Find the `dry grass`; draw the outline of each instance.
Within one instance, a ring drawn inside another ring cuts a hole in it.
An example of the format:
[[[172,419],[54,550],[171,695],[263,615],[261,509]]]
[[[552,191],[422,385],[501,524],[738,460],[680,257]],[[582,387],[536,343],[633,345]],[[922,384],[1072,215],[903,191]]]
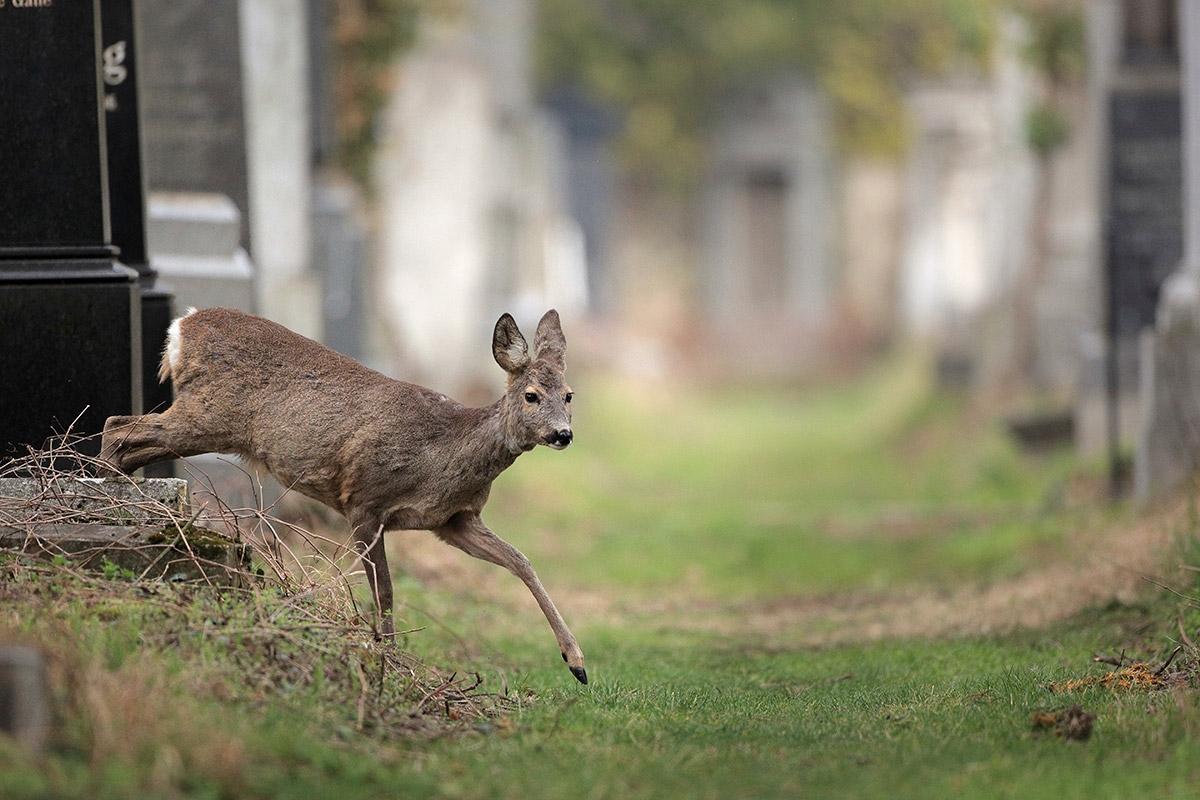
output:
[[[17,552],[0,553],[0,641],[36,645],[46,658],[54,722],[51,748],[81,754],[96,775],[125,767],[138,778],[138,791],[159,795],[199,774],[216,781],[227,795],[237,795],[252,756],[253,721],[258,714],[300,718],[318,739],[438,737],[469,731],[519,704],[518,699],[486,692],[477,675],[448,674],[419,660],[394,643],[378,641],[371,618],[365,619],[350,589],[363,580],[344,544],[273,517],[267,510],[208,509],[205,519],[186,518],[154,499],[136,496],[114,501],[103,512],[148,519],[146,524],[175,526],[181,531],[198,522],[236,532],[251,550],[254,569],[237,587],[141,580],[139,576],[82,569],[65,557],[39,558]],[[0,475],[32,477],[44,489],[33,498],[0,498],[0,525],[34,530],[48,522],[64,524],[81,520],[60,487],[89,473],[97,464],[60,443],[54,450],[9,463]]]
[[[1163,669],[1155,667],[1145,662],[1135,662],[1127,667],[1123,667],[1100,675],[1095,675],[1049,684],[1052,692],[1068,693],[1094,688],[1104,688],[1116,691],[1138,691],[1162,689],[1172,684],[1171,675],[1165,674]]]

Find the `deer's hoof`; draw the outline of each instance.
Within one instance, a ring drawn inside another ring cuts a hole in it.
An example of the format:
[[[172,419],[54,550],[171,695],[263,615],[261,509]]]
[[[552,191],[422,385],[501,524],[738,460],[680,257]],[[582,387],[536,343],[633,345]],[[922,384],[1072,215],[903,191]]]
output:
[[[588,683],[586,671],[583,666],[572,666],[569,664],[569,660],[565,652],[561,653],[564,662],[568,662],[568,667],[575,678],[585,685]]]

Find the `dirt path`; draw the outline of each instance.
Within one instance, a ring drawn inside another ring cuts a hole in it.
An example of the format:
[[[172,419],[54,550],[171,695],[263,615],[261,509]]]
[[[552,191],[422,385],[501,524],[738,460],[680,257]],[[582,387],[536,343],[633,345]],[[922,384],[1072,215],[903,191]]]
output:
[[[986,586],[968,586],[949,591],[914,590],[886,595],[848,595],[812,600],[749,604],[740,607],[716,608],[697,626],[693,618],[680,620],[685,627],[699,627],[731,635],[750,635],[768,642],[811,646],[868,641],[884,638],[921,638],[949,635],[1001,633],[1019,628],[1035,628],[1060,620],[1091,606],[1111,601],[1130,602],[1150,591],[1159,591],[1151,581],[1170,584],[1178,571],[1168,561],[1174,531],[1179,530],[1186,512],[1182,506],[1150,513],[1134,521],[1111,522],[1103,528],[1073,537],[1067,559],[1042,565],[1015,578]]]
[[[1107,520],[1071,536],[1064,559],[1044,564],[1013,579],[986,586],[967,586],[947,591],[916,589],[887,593],[847,593],[824,597],[729,603],[684,596],[658,597],[633,596],[626,590],[579,590],[553,580],[548,588],[568,618],[617,626],[624,624],[667,630],[702,631],[772,647],[801,647],[872,641],[882,638],[923,638],[943,635],[999,633],[1025,627],[1038,627],[1067,617],[1087,607],[1114,600],[1129,602],[1155,588],[1149,580],[1170,582],[1175,568],[1166,561],[1175,531],[1181,530],[1187,517],[1183,503],[1121,520]],[[466,558],[426,535],[410,533],[393,542],[391,559],[428,587],[464,587],[482,601],[506,604],[516,611],[538,613],[524,587],[501,570]]]

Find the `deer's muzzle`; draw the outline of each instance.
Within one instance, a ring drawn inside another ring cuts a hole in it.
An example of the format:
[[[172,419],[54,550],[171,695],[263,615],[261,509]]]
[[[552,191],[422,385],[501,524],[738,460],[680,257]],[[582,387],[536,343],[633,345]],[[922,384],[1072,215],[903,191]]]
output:
[[[573,439],[573,434],[570,428],[566,428],[555,431],[546,437],[546,444],[555,449],[564,449],[572,443]]]

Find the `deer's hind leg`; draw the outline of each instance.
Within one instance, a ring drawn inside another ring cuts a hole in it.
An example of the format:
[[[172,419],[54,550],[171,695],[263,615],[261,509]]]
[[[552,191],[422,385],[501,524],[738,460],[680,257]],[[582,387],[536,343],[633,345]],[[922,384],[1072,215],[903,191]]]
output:
[[[394,638],[394,600],[392,583],[386,558],[383,523],[372,517],[350,519],[356,549],[360,556],[370,587],[375,604],[378,622],[378,637],[386,641]]]

